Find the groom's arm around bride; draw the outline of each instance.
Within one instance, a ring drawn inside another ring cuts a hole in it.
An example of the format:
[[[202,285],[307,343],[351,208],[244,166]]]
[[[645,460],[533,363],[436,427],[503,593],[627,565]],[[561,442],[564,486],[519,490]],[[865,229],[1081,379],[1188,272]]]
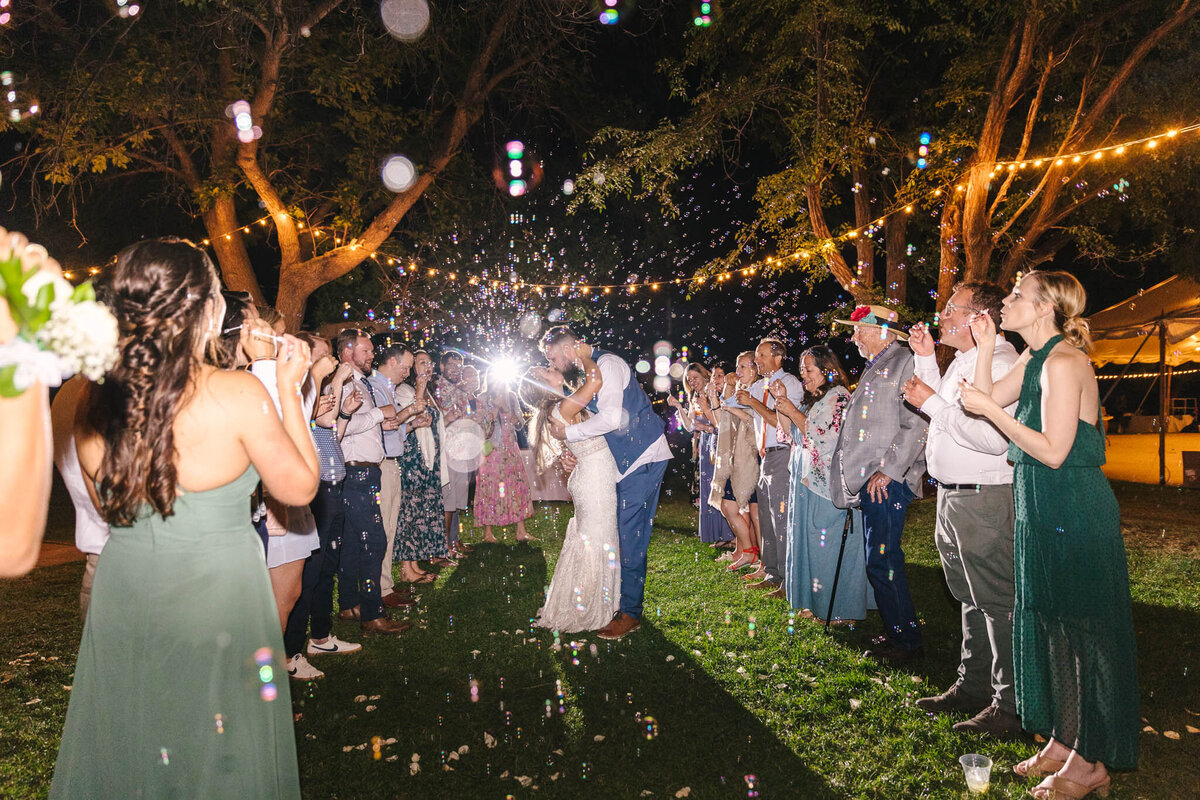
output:
[[[567,426],[557,425],[550,428],[551,435],[571,442],[603,435],[618,467],[617,503],[622,572],[620,610],[612,622],[597,634],[605,638],[620,638],[639,626],[643,606],[647,550],[663,476],[671,454],[665,435],[665,426],[625,361],[613,353],[580,342],[573,332],[562,326],[547,331],[541,346],[550,364],[562,372],[575,365],[579,351],[593,358],[600,370],[604,382],[597,396],[594,416],[583,422]]]

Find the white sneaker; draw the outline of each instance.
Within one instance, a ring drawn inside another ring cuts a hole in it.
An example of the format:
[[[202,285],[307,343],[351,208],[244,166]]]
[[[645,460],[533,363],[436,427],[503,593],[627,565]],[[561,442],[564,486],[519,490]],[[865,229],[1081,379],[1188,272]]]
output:
[[[352,643],[341,640],[335,636],[331,635],[322,643],[317,643],[309,639],[307,646],[307,655],[342,654],[354,652],[361,650],[362,645],[358,643]]]
[[[288,661],[288,672],[291,678],[299,680],[313,680],[325,677],[324,673],[312,666],[302,654],[297,654]]]

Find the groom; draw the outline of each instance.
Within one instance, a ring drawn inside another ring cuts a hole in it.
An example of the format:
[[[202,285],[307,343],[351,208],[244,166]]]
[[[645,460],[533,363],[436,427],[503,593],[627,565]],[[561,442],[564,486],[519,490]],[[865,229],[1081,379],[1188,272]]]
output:
[[[588,352],[602,373],[603,385],[597,395],[592,416],[583,422],[566,426],[552,419],[547,422],[551,435],[560,440],[575,441],[603,435],[617,465],[618,534],[621,554],[621,592],[619,610],[608,624],[596,633],[603,639],[620,639],[640,626],[646,576],[647,550],[662,481],[671,453],[664,433],[665,427],[625,361],[612,353],[582,343],[568,327],[560,326],[549,329],[539,344],[551,366],[564,373],[574,367],[578,348]]]

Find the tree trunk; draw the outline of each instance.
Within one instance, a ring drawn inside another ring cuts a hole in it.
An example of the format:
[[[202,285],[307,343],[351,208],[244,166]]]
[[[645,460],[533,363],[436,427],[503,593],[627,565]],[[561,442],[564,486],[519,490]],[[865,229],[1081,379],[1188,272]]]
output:
[[[885,296],[889,302],[904,305],[907,301],[907,273],[905,260],[907,251],[906,230],[908,219],[906,215],[897,213],[887,218],[885,225],[886,277]]]
[[[871,221],[871,213],[868,181],[866,171],[860,161],[855,160],[851,172],[854,183],[854,204],[856,228],[863,231],[864,235],[858,236],[855,243],[856,248],[857,262],[855,271],[859,281],[865,288],[874,284],[874,243],[870,237],[864,234]]]
[[[239,225],[232,197],[219,197],[211,208],[203,213],[202,218],[209,236],[223,282],[228,290],[249,292],[256,304],[265,304],[265,299],[256,276],[252,268]]]
[[[935,308],[940,312],[948,301],[953,287],[957,281],[961,264],[959,254],[962,219],[962,208],[952,192],[945,200],[939,234],[940,242],[940,252],[938,286]]]

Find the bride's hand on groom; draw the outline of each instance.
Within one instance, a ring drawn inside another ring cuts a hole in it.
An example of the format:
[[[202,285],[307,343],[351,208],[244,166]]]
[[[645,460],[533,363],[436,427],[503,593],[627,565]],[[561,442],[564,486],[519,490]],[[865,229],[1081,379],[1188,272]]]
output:
[[[578,461],[574,454],[569,451],[564,451],[559,460],[560,466],[565,475],[569,475],[577,465]]]
[[[553,438],[562,441],[566,439],[565,425],[558,420],[551,418],[546,421],[548,431]]]

